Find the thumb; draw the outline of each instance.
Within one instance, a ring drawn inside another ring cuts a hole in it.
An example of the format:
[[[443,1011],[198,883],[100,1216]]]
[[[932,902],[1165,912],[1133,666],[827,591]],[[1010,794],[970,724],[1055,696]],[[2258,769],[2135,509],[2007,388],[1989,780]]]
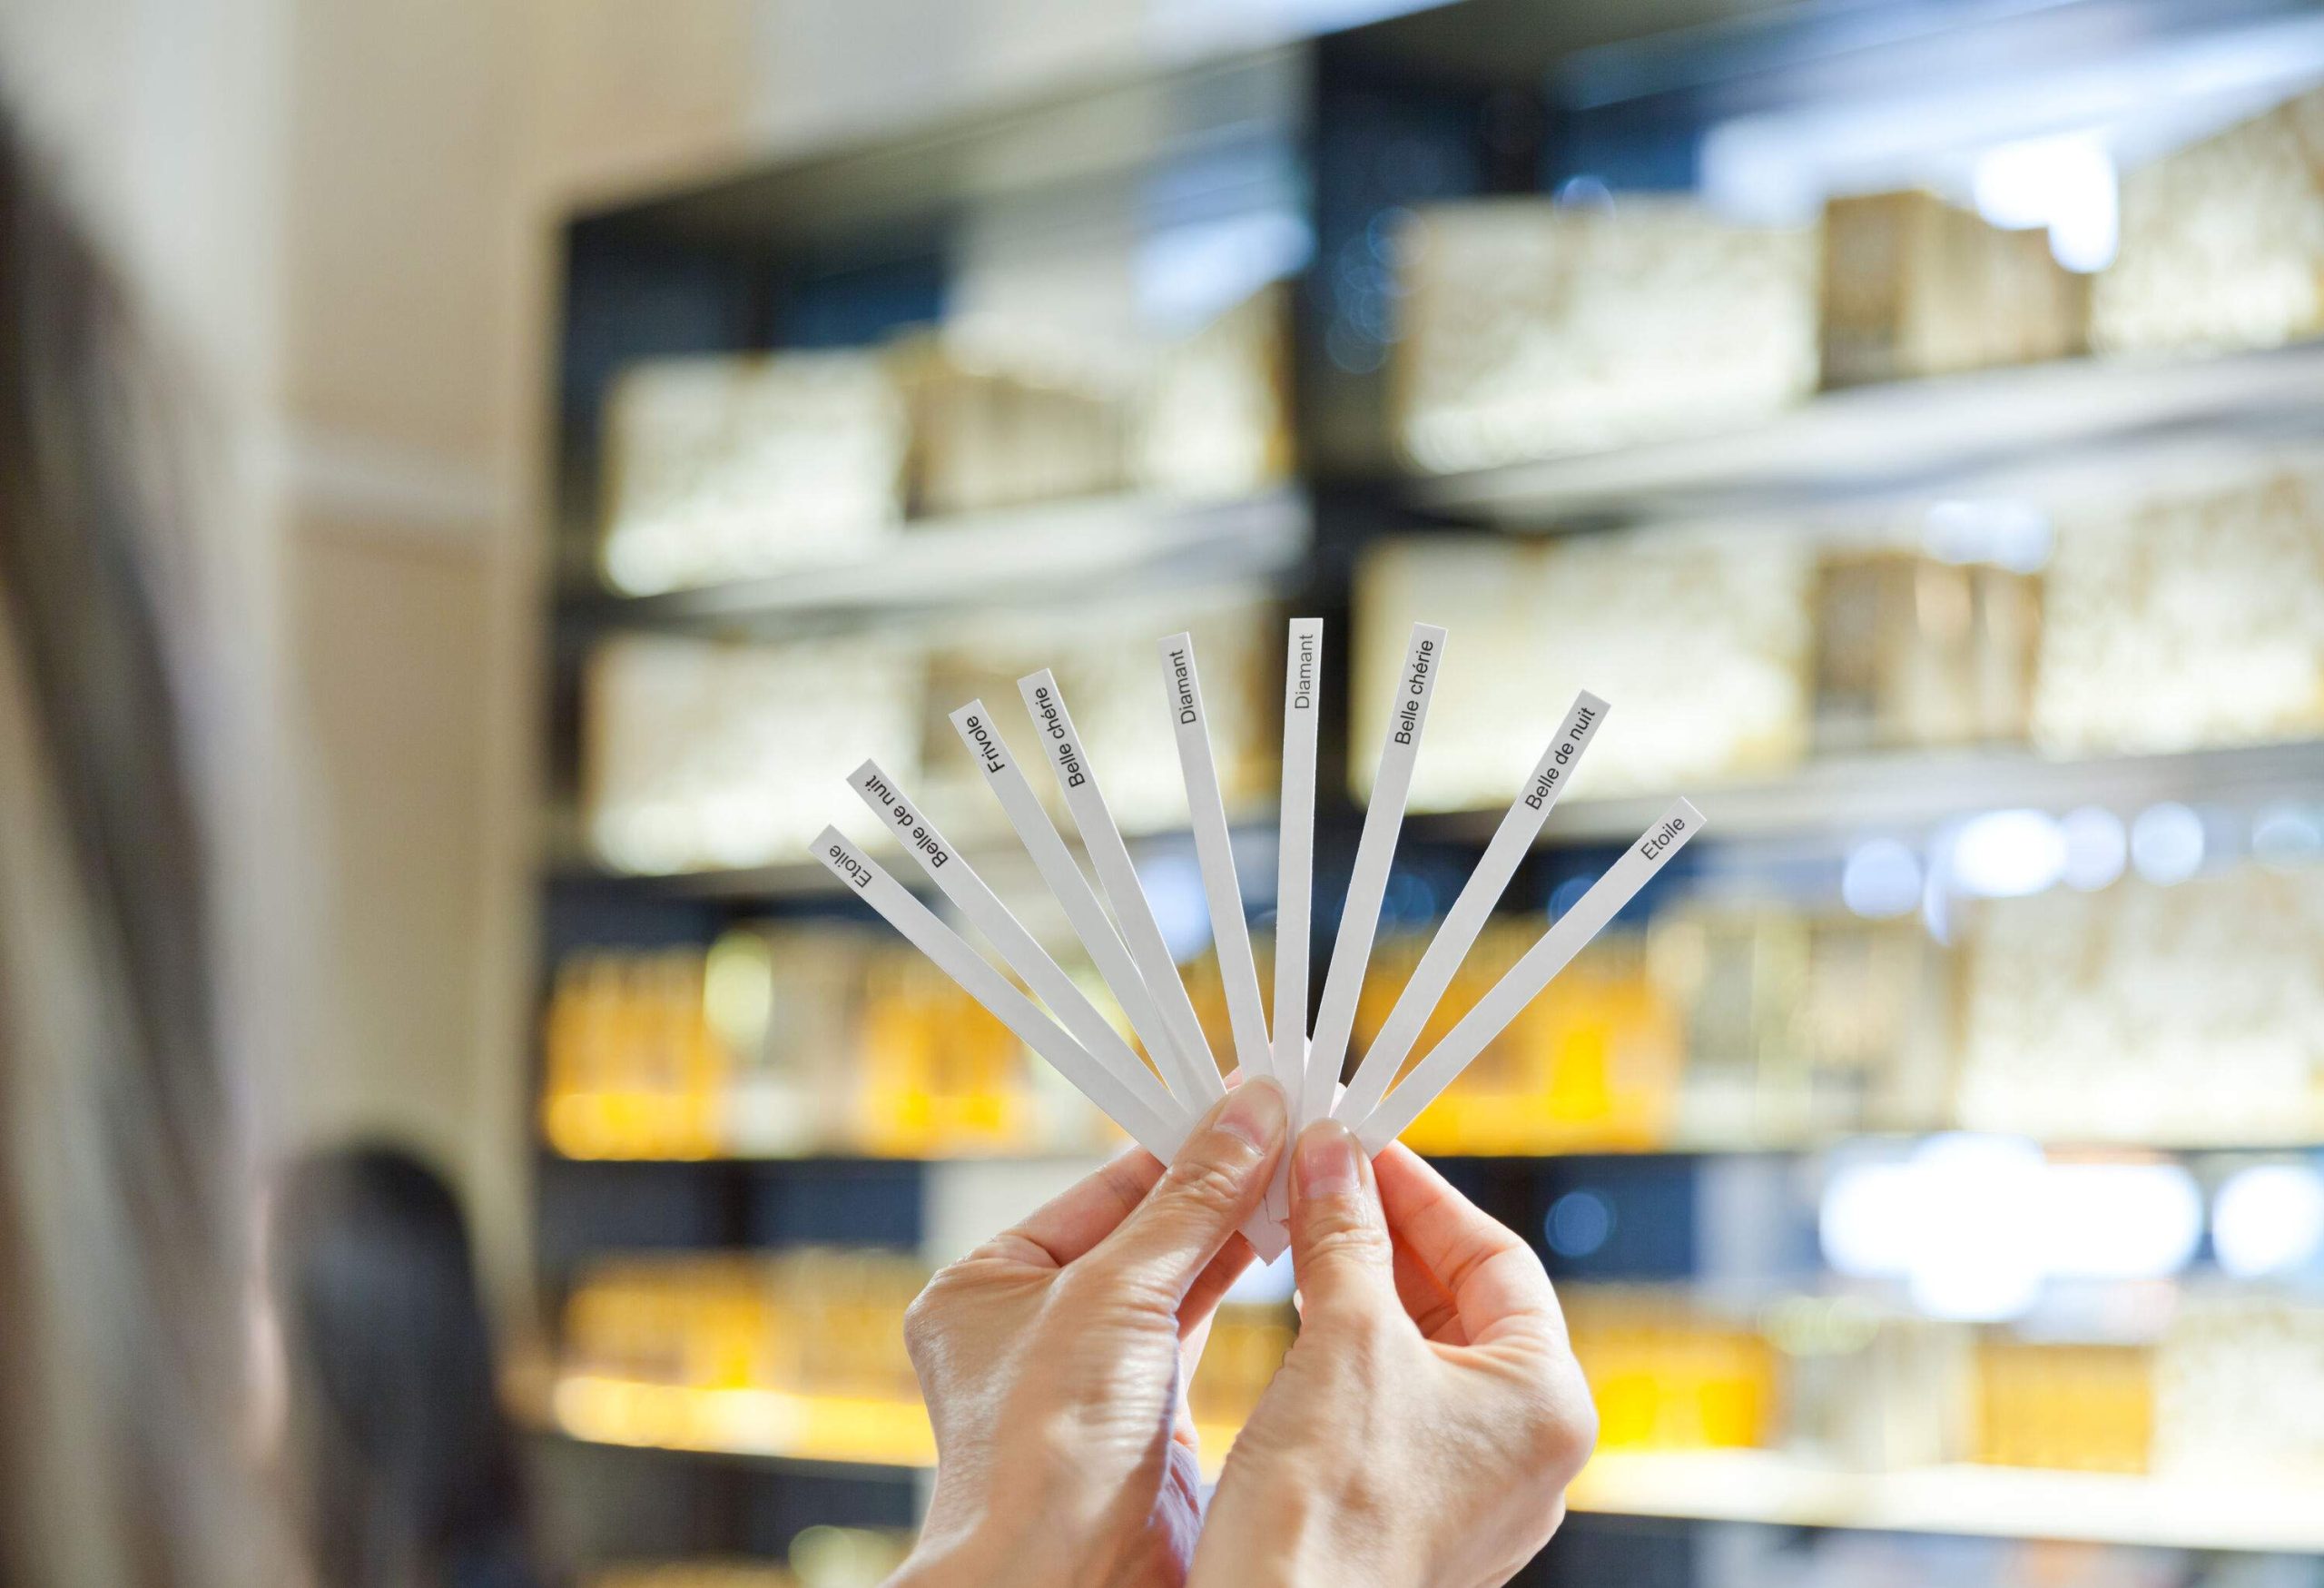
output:
[[[1397,1311],[1393,1268],[1393,1249],[1372,1168],[1357,1139],[1342,1122],[1326,1119],[1311,1124],[1297,1139],[1292,1169],[1291,1238],[1304,1317],[1315,1318],[1340,1310]]]
[[[1285,1148],[1286,1105],[1282,1089],[1271,1080],[1249,1080],[1240,1085],[1190,1132],[1160,1182],[1092,1255],[1102,1266],[1152,1279],[1179,1301],[1238,1228],[1250,1218],[1263,1199],[1274,1165]]]

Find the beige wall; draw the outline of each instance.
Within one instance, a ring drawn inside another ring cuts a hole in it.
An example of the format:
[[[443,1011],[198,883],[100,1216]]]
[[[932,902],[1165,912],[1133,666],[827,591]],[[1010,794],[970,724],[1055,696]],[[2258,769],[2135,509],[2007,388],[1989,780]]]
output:
[[[284,1137],[298,1143],[379,1132],[422,1146],[462,1179],[497,1289],[524,1316],[533,784],[540,567],[535,463],[547,297],[547,221],[527,176],[528,12],[465,0],[304,0],[290,14],[281,313],[287,711],[301,768],[311,954],[284,1100]]]

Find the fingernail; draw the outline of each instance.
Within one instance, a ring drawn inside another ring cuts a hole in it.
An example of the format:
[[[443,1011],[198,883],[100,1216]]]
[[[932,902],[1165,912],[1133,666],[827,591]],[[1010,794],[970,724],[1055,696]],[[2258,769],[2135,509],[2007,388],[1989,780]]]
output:
[[[1321,1198],[1348,1195],[1359,1188],[1361,1176],[1357,1142],[1351,1132],[1340,1121],[1324,1119],[1309,1126],[1299,1138],[1294,1165],[1296,1189],[1303,1198]]]
[[[1216,1119],[1216,1127],[1240,1139],[1258,1151],[1264,1152],[1279,1139],[1285,1129],[1286,1108],[1285,1096],[1279,1085],[1271,1080],[1257,1079],[1246,1081],[1230,1093]]]

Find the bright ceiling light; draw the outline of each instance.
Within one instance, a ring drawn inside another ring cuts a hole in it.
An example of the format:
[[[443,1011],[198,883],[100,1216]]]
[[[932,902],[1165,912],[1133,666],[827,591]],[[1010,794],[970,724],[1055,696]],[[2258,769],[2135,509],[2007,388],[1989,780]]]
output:
[[[2113,160],[2098,138],[2080,134],[2024,140],[1998,145],[1978,156],[1972,173],[1972,189],[1978,213],[1994,225],[2010,230],[2047,227],[2053,256],[2067,269],[2086,273],[2102,269],[2113,260],[2119,240],[2118,182]]]
[[[2166,803],[2148,807],[2134,819],[2130,831],[2130,854],[2132,866],[2145,881],[2170,886],[2191,877],[2201,864],[2205,852],[2205,834],[2200,815],[2183,804]]]
[[[2010,810],[1987,813],[1966,821],[1955,833],[1946,860],[1945,873],[1954,892],[1975,897],[1998,898],[2024,896],[2044,891],[2061,879],[2066,865],[2066,840],[2060,824],[2044,813],[2033,810]]]
[[[1886,919],[1911,912],[1919,905],[1923,895],[1923,876],[1918,856],[1904,843],[1893,839],[1876,839],[1857,846],[1846,856],[1840,883],[1844,903],[1854,914],[1871,919]]]
[[[2173,1161],[2051,1164],[2040,1196],[2046,1275],[2062,1277],[2117,1280],[2162,1278],[2181,1271],[2192,1258],[2203,1234],[2201,1190],[2186,1169]]]
[[[2214,1253],[2222,1270],[2237,1277],[2257,1277],[2295,1270],[2315,1260],[2324,1249],[2324,1178],[2309,1164],[2280,1163],[2253,1166],[2230,1176],[2215,1193],[2211,1221]]]
[[[2124,868],[2129,840],[2123,822],[2112,812],[2097,806],[2085,806],[2069,813],[2060,824],[2066,846],[2063,879],[2071,888],[2086,892],[2105,888],[2118,879]]]
[[[1902,1281],[1918,1309],[1935,1317],[1987,1322],[2022,1316],[2035,1307],[2044,1285],[2053,1279],[2129,1281],[2163,1277],[2184,1269],[2200,1245],[2203,1223],[2201,1190],[2184,1167],[2170,1162],[2049,1162],[2036,1144],[2017,1139],[1960,1133],[1932,1137],[1904,1158],[1839,1164],[1827,1181],[1819,1208],[1819,1237],[1826,1262],[1841,1275]]]

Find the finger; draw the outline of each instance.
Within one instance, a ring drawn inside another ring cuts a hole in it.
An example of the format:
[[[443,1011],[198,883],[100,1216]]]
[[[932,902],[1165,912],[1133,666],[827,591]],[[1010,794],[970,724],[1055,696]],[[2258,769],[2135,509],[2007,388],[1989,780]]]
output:
[[[1160,1162],[1145,1150],[1132,1148],[1041,1206],[1008,1234],[1033,1248],[1027,1256],[1059,1267],[1081,1257],[1113,1231],[1139,1204],[1165,1172]]]
[[[1305,1318],[1314,1323],[1342,1310],[1371,1312],[1397,1309],[1391,1244],[1372,1171],[1353,1134],[1340,1122],[1325,1119],[1310,1125],[1299,1137],[1293,1161],[1291,1219],[1292,1243]]]
[[[1226,1293],[1248,1267],[1256,1255],[1247,1239],[1238,1233],[1231,1238],[1190,1286],[1178,1311],[1180,1338],[1186,1342],[1196,1327],[1206,1325]]]
[[[1547,1325],[1562,1340],[1564,1326],[1552,1287],[1537,1256],[1522,1239],[1472,1204],[1420,1157],[1400,1144],[1392,1144],[1374,1164],[1386,1219],[1397,1238],[1452,1300],[1469,1341],[1480,1344],[1517,1320]]]
[[[1395,1242],[1393,1251],[1393,1277],[1399,1300],[1424,1338],[1444,1345],[1460,1345],[1468,1343],[1452,1297],[1402,1242]]]
[[[1198,1432],[1191,1407],[1191,1387],[1199,1368],[1215,1317],[1215,1312],[1206,1312],[1180,1337],[1179,1355],[1180,1366],[1174,1400],[1173,1437],[1190,1449],[1198,1448]]]
[[[1260,1205],[1274,1163],[1283,1149],[1287,1109],[1282,1089],[1271,1080],[1256,1080],[1237,1087],[1198,1124],[1147,1197],[1091,1254],[1092,1259],[1120,1269],[1158,1287],[1177,1308],[1200,1275]]]

